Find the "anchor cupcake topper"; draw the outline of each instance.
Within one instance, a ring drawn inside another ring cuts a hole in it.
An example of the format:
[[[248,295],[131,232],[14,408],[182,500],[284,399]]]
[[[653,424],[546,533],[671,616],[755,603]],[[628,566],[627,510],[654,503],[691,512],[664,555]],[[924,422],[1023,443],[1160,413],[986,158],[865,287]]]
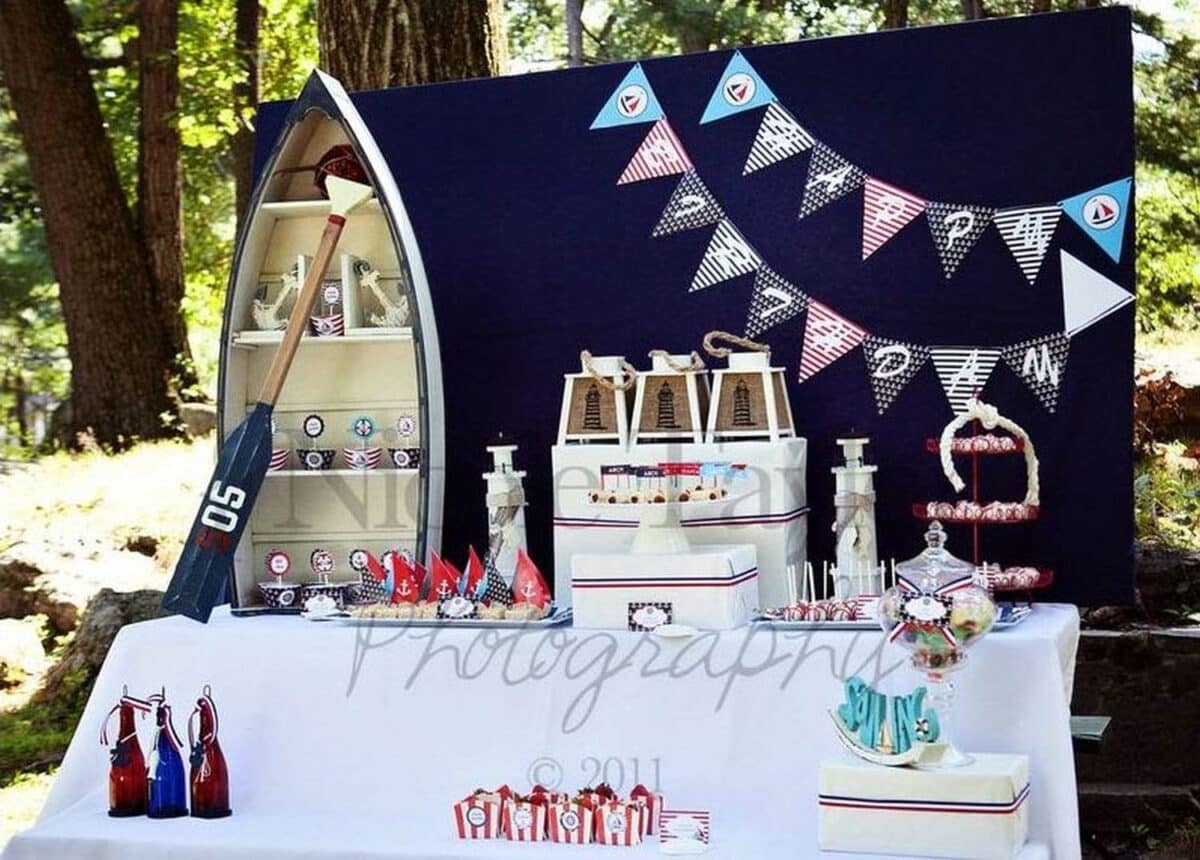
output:
[[[367,550],[359,548],[351,551],[349,558],[349,564],[352,570],[359,574],[368,569],[369,560]]]
[[[410,437],[414,434],[416,427],[416,422],[413,416],[409,415],[402,415],[397,419],[395,427],[398,435],[402,438],[406,438]]]

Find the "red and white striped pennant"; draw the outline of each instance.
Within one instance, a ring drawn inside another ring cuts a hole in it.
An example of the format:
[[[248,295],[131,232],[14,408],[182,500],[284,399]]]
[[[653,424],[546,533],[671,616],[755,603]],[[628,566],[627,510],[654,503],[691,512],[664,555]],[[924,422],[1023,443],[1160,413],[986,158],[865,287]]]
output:
[[[928,202],[908,192],[869,176],[865,179],[864,192],[862,259],[866,259],[900,230],[924,211]]]
[[[798,381],[805,381],[859,345],[867,335],[866,331],[816,300],[810,300],[805,327]]]
[[[665,117],[655,123],[619,178],[617,184],[627,184],[648,179],[683,174],[693,169],[693,165],[676,134]]]

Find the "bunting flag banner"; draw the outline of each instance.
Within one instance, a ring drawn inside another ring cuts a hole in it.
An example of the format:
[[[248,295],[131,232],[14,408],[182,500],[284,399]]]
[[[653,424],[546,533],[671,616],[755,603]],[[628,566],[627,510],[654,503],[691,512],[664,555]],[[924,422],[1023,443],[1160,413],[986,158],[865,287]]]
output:
[[[663,111],[639,63],[630,70],[605,103],[591,124],[590,129],[629,125],[657,121],[663,117]]]
[[[863,343],[863,352],[879,415],[883,415],[890,406],[928,360],[930,356],[929,348],[921,345],[892,340],[868,334]]]
[[[1035,282],[1048,249],[1051,239],[1063,211],[1057,206],[1032,206],[1006,209],[996,212],[993,217],[998,230],[1030,285]]]
[[[654,178],[685,173],[692,170],[693,166],[681,143],[666,119],[657,120],[619,178],[617,184],[622,185]]]
[[[947,278],[951,277],[984,232],[992,216],[993,210],[982,206],[947,203],[928,203],[927,215],[933,238]]]
[[[727,219],[723,219],[718,223],[688,292],[693,292],[756,270],[762,262],[760,257],[731,222]]]
[[[699,122],[703,124],[716,120],[775,101],[775,95],[740,52],[735,50]]]
[[[932,361],[954,414],[966,413],[968,400],[979,396],[1000,357],[1000,349],[977,347],[932,347],[931,352]]]
[[[719,222],[725,216],[721,206],[695,171],[689,171],[683,175],[664,209],[660,218],[652,233],[653,238],[699,228]]]
[[[1061,384],[1064,377],[1069,348],[1069,339],[1065,334],[1056,333],[1007,346],[1002,351],[1002,357],[1015,374],[1022,379],[1049,412],[1055,412]]]
[[[864,194],[862,260],[866,259],[900,230],[925,210],[927,202],[921,198],[867,175],[864,181]]]
[[[1068,216],[1116,262],[1120,261],[1132,184],[1131,177],[1103,185],[1061,201],[1059,205]]]
[[[807,305],[810,299],[807,295],[766,265],[762,265],[757,271],[755,276],[745,333],[748,338],[756,338],[763,332],[798,315]]]
[[[772,102],[767,107],[752,145],[743,170],[743,176],[808,150],[814,145],[814,139],[795,119],[788,111],[776,102]]]
[[[802,219],[829,203],[842,197],[855,190],[863,184],[865,175],[860,169],[823,144],[817,143],[813,150],[808,170],[804,193],[798,218]]]
[[[1092,269],[1064,250],[1060,251],[1065,333],[1069,338],[1134,300],[1134,296],[1114,282]]]
[[[855,324],[816,300],[810,298],[803,340],[798,379],[799,383],[805,381],[860,344],[866,336],[866,332]]]

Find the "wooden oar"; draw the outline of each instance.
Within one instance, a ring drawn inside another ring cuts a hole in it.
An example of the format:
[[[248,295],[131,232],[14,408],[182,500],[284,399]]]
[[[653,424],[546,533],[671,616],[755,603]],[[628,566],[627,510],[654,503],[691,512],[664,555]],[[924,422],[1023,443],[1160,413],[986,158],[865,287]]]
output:
[[[371,187],[331,176],[327,181],[331,209],[312,265],[301,288],[287,326],[262,387],[259,399],[251,413],[228,437],[219,454],[218,461],[163,601],[163,607],[206,623],[230,573],[234,555],[266,473],[272,446],[271,416],[304,330],[318,291],[334,253],[348,213],[371,197]]]

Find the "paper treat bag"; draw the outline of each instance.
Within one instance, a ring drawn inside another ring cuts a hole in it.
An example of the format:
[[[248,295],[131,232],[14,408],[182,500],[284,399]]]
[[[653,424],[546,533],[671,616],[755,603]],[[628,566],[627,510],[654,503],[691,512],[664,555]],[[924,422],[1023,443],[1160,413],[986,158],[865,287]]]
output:
[[[641,844],[643,835],[643,818],[647,811],[643,802],[629,802],[615,798],[597,805],[594,811],[594,838],[597,843],[606,845],[629,846]]]
[[[592,810],[572,801],[549,804],[547,819],[547,835],[551,841],[572,844],[584,844],[592,842],[594,822]]]
[[[509,840],[526,842],[546,840],[546,824],[548,805],[531,800],[522,800],[513,797],[505,802],[502,813],[502,831]]]
[[[647,835],[657,833],[659,829],[659,819],[663,806],[663,797],[660,793],[652,792],[639,782],[630,792],[631,801],[644,803],[645,813],[642,817],[642,834]]]
[[[456,829],[459,837],[465,839],[489,839],[498,838],[501,834],[502,798],[496,793],[478,792],[457,802],[453,807]]]

